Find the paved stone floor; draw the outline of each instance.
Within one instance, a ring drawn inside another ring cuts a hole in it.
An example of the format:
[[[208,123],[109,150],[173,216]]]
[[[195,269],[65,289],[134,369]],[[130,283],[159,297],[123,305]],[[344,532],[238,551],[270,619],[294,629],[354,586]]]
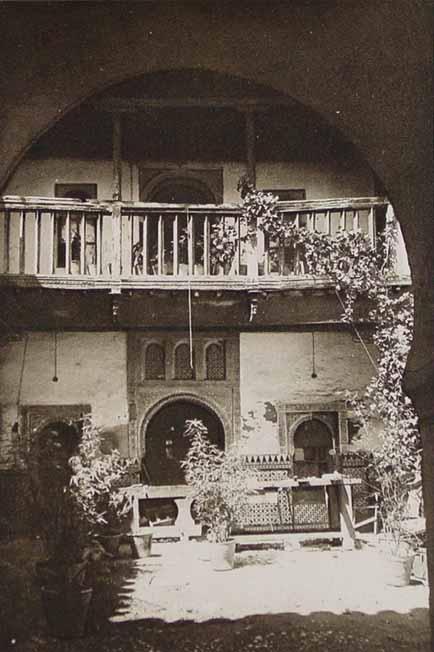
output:
[[[416,581],[407,587],[394,588],[385,586],[381,562],[377,554],[371,549],[344,551],[339,548],[318,551],[305,549],[248,551],[237,553],[235,569],[219,573],[211,569],[206,543],[185,543],[154,544],[152,556],[144,560],[119,562],[128,564],[129,576],[121,587],[121,599],[111,620],[115,622],[129,621],[144,618],[158,618],[170,623],[183,619],[199,622],[219,618],[233,619],[262,614],[296,613],[303,615],[324,611],[335,614],[357,611],[366,614],[375,614],[386,611],[404,613],[428,607],[428,588]]]

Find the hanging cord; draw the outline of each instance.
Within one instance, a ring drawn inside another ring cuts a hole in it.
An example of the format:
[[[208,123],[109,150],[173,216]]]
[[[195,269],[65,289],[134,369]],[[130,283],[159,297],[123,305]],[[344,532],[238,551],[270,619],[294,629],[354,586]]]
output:
[[[351,318],[350,323],[355,333],[355,334],[362,346],[374,370],[377,371],[377,365],[370,353],[364,341],[363,340],[359,331],[352,319]],[[342,307],[345,311],[345,307],[337,289],[335,287],[335,292],[338,299]]]
[[[28,333],[26,333],[25,336],[24,346],[20,372],[18,391],[16,404],[18,409],[21,401],[22,388],[25,368],[25,364],[27,352],[28,344]]]
[[[311,376],[313,379],[317,378],[316,368],[315,351],[315,333],[316,332],[312,331],[312,371]]]
[[[57,331],[54,331],[54,374],[52,380],[52,382],[58,382],[57,369]]]

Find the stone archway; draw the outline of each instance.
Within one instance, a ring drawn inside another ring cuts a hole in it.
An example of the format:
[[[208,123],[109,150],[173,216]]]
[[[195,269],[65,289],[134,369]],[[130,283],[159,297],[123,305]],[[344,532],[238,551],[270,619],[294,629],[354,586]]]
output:
[[[283,4],[270,10],[269,3],[259,3],[251,13],[233,3],[225,9],[163,6],[134,5],[126,13],[123,6],[60,4],[46,12],[37,7],[1,7],[9,19],[2,43],[5,65],[3,70],[5,94],[2,102],[0,179],[5,180],[30,143],[73,106],[112,83],[140,72],[180,66],[207,67],[255,79],[291,95],[315,107],[335,125],[339,126],[361,150],[386,187],[402,226],[412,268],[416,300],[416,330],[407,373],[407,385],[422,419],[425,454],[428,522],[430,526],[430,551],[434,546],[434,507],[432,487],[434,475],[434,422],[432,395],[434,389],[433,262],[434,231],[432,201],[432,92],[430,88],[432,43],[429,26],[432,20],[430,3],[399,0],[393,3],[383,0],[376,3],[333,3],[319,10],[317,3]],[[25,25],[31,25],[31,34],[50,34],[49,40],[29,39]],[[434,581],[434,556],[430,576]],[[104,31],[94,28],[104,22]],[[83,28],[89,26],[84,39]]]

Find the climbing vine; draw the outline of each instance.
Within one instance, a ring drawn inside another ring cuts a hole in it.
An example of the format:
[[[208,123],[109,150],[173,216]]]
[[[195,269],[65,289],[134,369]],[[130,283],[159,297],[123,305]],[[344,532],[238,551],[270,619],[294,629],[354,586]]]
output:
[[[365,318],[374,328],[373,338],[377,349],[376,372],[362,394],[349,397],[349,401],[363,429],[367,430],[371,419],[381,420],[382,425],[381,445],[373,451],[375,465],[379,474],[392,470],[399,482],[420,469],[420,452],[421,448],[417,417],[410,399],[403,393],[402,382],[407,357],[411,345],[413,329],[413,298],[411,292],[397,293],[391,284],[395,255],[396,229],[393,223],[388,224],[374,246],[368,235],[360,231],[339,231],[333,236],[298,227],[295,222],[285,221],[279,211],[277,196],[256,190],[242,182],[239,187],[242,199],[242,219],[247,225],[247,237],[260,229],[269,240],[298,251],[308,274],[327,276],[333,284],[342,308],[342,321],[351,324],[361,338],[354,321],[354,313],[357,301],[363,298],[368,300],[370,308]]]

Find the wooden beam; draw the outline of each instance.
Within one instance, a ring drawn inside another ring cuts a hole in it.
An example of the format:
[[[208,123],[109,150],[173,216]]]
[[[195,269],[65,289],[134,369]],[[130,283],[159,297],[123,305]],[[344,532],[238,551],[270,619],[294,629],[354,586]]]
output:
[[[271,107],[276,106],[288,106],[293,107],[297,104],[293,99],[286,97],[270,97],[260,98],[248,97],[230,98],[218,96],[204,98],[198,97],[160,98],[143,96],[138,98],[108,97],[103,99],[92,101],[91,105],[96,108],[111,113],[128,113],[147,110],[145,109],[162,108],[225,108],[243,111],[244,109],[266,110]]]
[[[120,201],[122,197],[122,129],[121,116],[117,113],[113,115],[113,201]]]

